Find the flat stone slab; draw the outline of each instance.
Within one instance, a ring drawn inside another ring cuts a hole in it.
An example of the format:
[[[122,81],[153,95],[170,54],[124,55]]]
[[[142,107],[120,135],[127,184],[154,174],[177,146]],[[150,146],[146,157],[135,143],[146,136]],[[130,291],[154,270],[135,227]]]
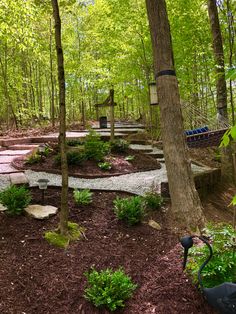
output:
[[[4,151],[0,151],[0,156],[14,156],[25,155],[31,152],[31,150],[6,150]]]
[[[0,156],[0,164],[9,164],[18,156]]]
[[[23,172],[18,172],[20,173],[11,173],[10,175],[10,179],[11,183],[15,185],[22,184],[26,184],[28,183],[28,179],[27,178]]]
[[[59,209],[53,206],[47,205],[44,206],[36,204],[37,205],[29,205],[25,210],[29,215],[36,219],[44,219],[48,218],[53,215],[57,214],[58,210]]]
[[[5,164],[0,164],[0,174],[8,174],[18,172],[22,172],[19,170],[17,170],[11,166],[9,165],[11,164],[7,163]]]
[[[7,210],[6,206],[5,208],[0,202],[0,212],[3,212]]]
[[[149,220],[148,225],[153,228],[157,230],[161,230],[161,228],[160,224],[153,220]]]
[[[7,148],[10,150],[32,150],[37,149],[39,145],[35,144],[15,144],[17,145],[13,145]]]

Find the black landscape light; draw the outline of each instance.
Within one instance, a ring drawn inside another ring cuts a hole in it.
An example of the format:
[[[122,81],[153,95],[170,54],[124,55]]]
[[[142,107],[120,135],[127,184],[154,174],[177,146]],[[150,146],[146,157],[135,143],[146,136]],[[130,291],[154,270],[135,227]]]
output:
[[[44,206],[45,202],[45,191],[47,188],[49,180],[47,179],[40,179],[37,181],[38,183],[39,188],[42,192],[42,203]]]
[[[155,82],[152,82],[148,84],[149,86],[149,93],[150,101],[150,105],[158,105],[157,89],[156,84]]]
[[[226,282],[212,288],[204,288],[203,286],[201,273],[204,268],[209,262],[213,255],[212,248],[208,241],[204,237],[200,236],[185,236],[180,241],[184,249],[184,257],[183,268],[185,269],[188,253],[188,249],[193,246],[193,238],[198,238],[207,245],[210,253],[208,257],[204,263],[200,267],[198,273],[198,279],[201,289],[209,304],[219,311],[220,314],[236,314],[236,283]]]

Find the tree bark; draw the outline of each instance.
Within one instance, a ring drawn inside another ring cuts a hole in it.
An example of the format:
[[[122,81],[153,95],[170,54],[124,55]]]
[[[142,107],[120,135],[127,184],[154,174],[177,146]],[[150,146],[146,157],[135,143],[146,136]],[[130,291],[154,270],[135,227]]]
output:
[[[187,155],[186,139],[185,139],[179,92],[177,79],[173,71],[171,75],[157,75],[161,71],[170,70],[174,71],[174,64],[172,47],[170,29],[167,13],[165,0],[146,0],[147,9],[150,27],[154,57],[154,66],[156,77],[157,89],[161,115],[161,124],[164,152],[170,193],[172,205],[171,208],[172,217],[177,222],[178,220],[178,225],[189,230],[197,229],[203,227],[205,221],[200,200],[197,192],[195,188],[193,176],[191,170],[190,162]]]
[[[55,22],[55,38],[57,55],[58,75],[59,91],[60,113],[60,130],[59,139],[61,158],[62,185],[61,199],[61,203],[60,220],[59,225],[60,233],[64,235],[68,233],[68,216],[69,212],[68,207],[68,169],[66,151],[66,114],[65,91],[65,84],[64,61],[63,52],[61,40],[61,22],[59,10],[58,1],[56,0],[51,0],[52,5],[53,9],[53,13]]]
[[[225,78],[224,59],[224,55],[222,38],[219,20],[216,2],[216,0],[208,0],[208,11],[210,22],[213,41],[213,47],[215,58],[216,65],[217,85],[216,83],[217,91],[217,107],[219,119],[222,116],[226,122],[228,118],[227,109],[227,91]]]
[[[55,125],[55,103],[54,86],[53,69],[53,61],[52,44],[52,20],[50,17],[50,71],[51,89],[51,104],[50,109],[51,117],[51,121],[53,128]]]

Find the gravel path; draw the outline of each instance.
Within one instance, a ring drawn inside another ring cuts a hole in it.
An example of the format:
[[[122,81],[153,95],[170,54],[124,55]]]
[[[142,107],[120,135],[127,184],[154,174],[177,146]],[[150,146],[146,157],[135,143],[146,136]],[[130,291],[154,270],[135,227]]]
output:
[[[154,170],[150,171],[142,172],[135,173],[112,177],[106,178],[87,179],[71,177],[69,179],[69,187],[74,188],[82,189],[86,188],[93,189],[102,190],[125,191],[140,195],[142,195],[151,188],[155,188],[156,190],[160,192],[160,184],[167,181],[166,168],[164,164],[163,164],[161,169]],[[38,186],[37,180],[41,178],[46,178],[50,180],[49,185],[52,186],[61,186],[61,176],[44,172],[37,172],[29,170],[25,170],[25,174],[29,182],[30,186]],[[0,190],[5,188],[10,185],[9,175],[0,175]],[[205,167],[200,167],[195,165],[191,165],[194,173],[198,173],[206,171],[211,168]]]

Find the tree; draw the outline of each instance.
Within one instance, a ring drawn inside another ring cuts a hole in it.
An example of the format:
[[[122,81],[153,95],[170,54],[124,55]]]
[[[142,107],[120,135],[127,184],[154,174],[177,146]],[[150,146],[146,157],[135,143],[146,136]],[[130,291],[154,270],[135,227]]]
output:
[[[60,221],[59,225],[60,233],[65,236],[68,232],[68,211],[69,213],[68,206],[68,170],[66,150],[66,114],[65,91],[65,84],[64,61],[63,52],[61,40],[61,22],[59,8],[57,0],[51,0],[52,5],[53,9],[53,13],[55,22],[55,38],[57,55],[58,75],[59,91],[60,113],[60,122],[59,139],[61,159],[62,184],[61,201]]]
[[[191,171],[190,162],[187,156],[187,151],[186,142],[184,134],[183,121],[180,104],[180,99],[177,79],[174,70],[174,63],[169,22],[168,19],[165,0],[146,0],[146,3],[152,41],[154,57],[154,65],[157,87],[161,116],[161,126],[164,152],[171,199],[172,205],[171,209],[174,219],[178,220],[180,225],[190,230],[203,227],[204,223],[204,216],[202,210],[201,203],[197,192],[195,188],[193,176]]]
[[[227,105],[227,91],[225,78],[224,59],[224,55],[222,38],[219,20],[216,2],[216,0],[208,0],[208,10],[211,27],[212,36],[213,42],[213,47],[215,58],[216,66],[217,82],[216,87],[217,85],[217,105],[218,113],[219,117],[221,117],[226,121],[228,120]]]

